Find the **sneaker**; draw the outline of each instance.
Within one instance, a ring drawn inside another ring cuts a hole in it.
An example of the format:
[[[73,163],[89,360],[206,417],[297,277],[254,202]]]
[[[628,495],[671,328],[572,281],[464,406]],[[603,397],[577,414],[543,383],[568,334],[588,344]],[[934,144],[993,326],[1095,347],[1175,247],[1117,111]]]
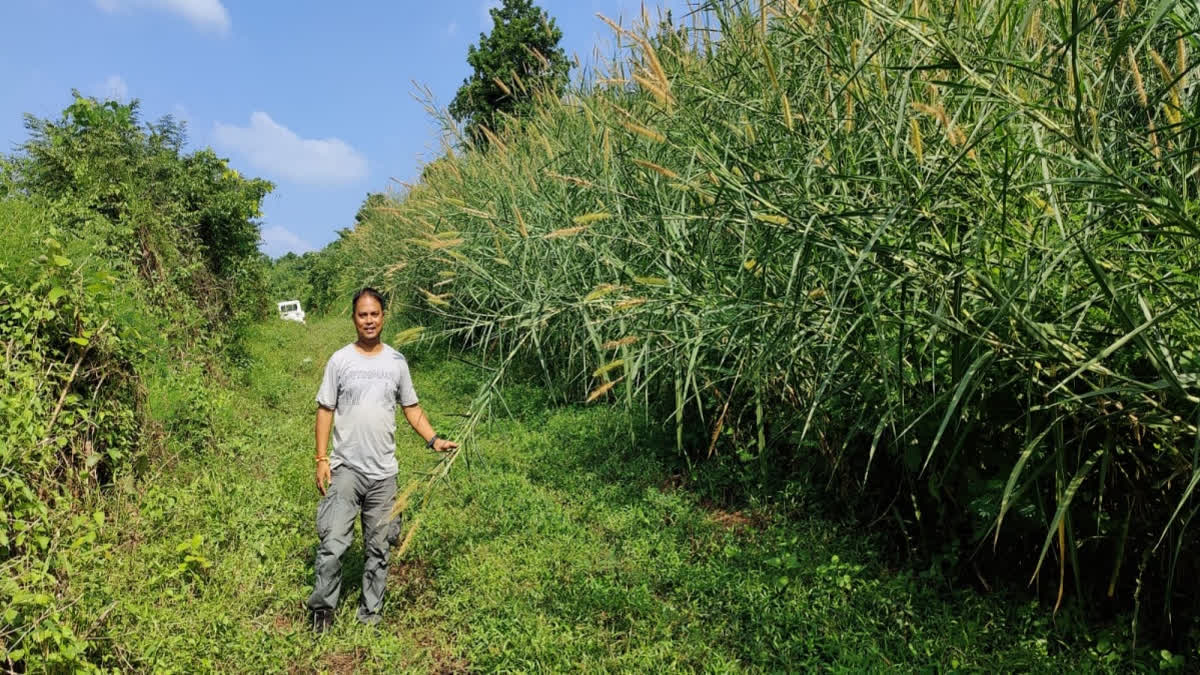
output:
[[[312,624],[313,632],[317,634],[322,634],[328,631],[332,627],[334,620],[334,613],[332,609],[318,609],[313,611],[312,616]]]
[[[382,616],[378,613],[369,613],[360,607],[356,614],[357,621],[362,624],[368,626],[376,626],[380,621]]]

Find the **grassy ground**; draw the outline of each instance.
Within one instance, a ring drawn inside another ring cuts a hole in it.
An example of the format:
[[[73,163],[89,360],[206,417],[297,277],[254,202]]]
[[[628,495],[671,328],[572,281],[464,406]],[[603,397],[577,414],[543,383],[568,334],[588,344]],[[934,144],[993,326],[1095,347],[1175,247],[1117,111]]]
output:
[[[358,542],[345,558],[346,594],[332,633],[318,639],[309,634],[303,602],[311,587],[316,493],[312,481],[313,398],[326,357],[352,337],[350,322],[342,318],[303,326],[274,322],[260,326],[244,383],[230,383],[220,437],[203,457],[179,457],[139,486],[124,480],[104,504],[114,538],[102,568],[76,577],[99,630],[112,638],[111,665],[129,669],[330,672],[562,671],[909,670],[1057,671],[1102,668],[1105,656],[1091,639],[1060,640],[1046,610],[1009,599],[938,591],[922,577],[889,569],[875,557],[868,537],[815,517],[783,518],[768,508],[731,512],[707,506],[674,479],[669,465],[653,448],[631,441],[629,423],[603,407],[550,407],[538,389],[515,385],[506,395],[513,415],[482,428],[470,466],[459,464],[423,516],[423,525],[403,559],[393,561],[384,622],[372,629],[353,622],[362,554]],[[478,372],[431,349],[409,353],[418,391],[438,430],[451,430],[477,387]],[[408,432],[397,435],[402,480],[435,461]]]

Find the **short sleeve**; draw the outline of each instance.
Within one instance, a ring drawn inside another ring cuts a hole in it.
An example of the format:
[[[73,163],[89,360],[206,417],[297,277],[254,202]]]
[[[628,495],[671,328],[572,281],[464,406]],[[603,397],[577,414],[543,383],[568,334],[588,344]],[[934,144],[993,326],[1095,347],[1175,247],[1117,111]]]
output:
[[[397,354],[398,360],[398,378],[396,390],[396,400],[403,406],[409,406],[416,405],[419,401],[417,395],[413,386],[407,362],[403,357]]]
[[[338,394],[337,369],[337,360],[335,355],[330,358],[326,364],[321,384],[316,396],[316,402],[320,406],[331,410],[336,409]]]

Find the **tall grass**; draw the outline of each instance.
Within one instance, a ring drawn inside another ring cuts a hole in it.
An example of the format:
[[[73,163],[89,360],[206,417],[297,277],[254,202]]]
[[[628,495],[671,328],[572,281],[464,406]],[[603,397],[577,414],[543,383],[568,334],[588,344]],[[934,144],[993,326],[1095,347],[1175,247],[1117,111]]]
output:
[[[1152,602],[1167,612],[1195,613],[1195,601],[1170,580],[1195,578],[1200,405],[1200,253],[1197,94],[1200,10],[1196,2],[788,0],[758,4],[709,3],[677,26],[613,26],[624,56],[596,72],[565,100],[544,100],[535,117],[515,122],[484,151],[447,152],[395,203],[379,209],[344,240],[354,280],[385,284],[422,307],[449,330],[501,359],[516,350],[575,401],[610,399],[659,411],[690,459],[735,450],[758,464],[765,480],[816,467],[845,486],[857,485],[911,545],[953,552],[1034,578],[1054,596]]]

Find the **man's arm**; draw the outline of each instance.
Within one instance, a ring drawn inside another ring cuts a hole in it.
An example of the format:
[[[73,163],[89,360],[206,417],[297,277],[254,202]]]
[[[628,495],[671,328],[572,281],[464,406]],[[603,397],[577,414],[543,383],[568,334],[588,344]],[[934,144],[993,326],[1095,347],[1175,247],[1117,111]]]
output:
[[[316,446],[316,474],[315,478],[318,491],[323,497],[331,480],[331,473],[327,450],[329,437],[332,425],[334,411],[319,405],[317,411],[315,428]]]
[[[418,403],[410,406],[402,406],[403,411],[406,419],[415,432],[427,443],[435,437],[435,433],[428,418]],[[439,437],[434,442],[432,447],[435,451],[442,452],[457,448],[458,444]]]

